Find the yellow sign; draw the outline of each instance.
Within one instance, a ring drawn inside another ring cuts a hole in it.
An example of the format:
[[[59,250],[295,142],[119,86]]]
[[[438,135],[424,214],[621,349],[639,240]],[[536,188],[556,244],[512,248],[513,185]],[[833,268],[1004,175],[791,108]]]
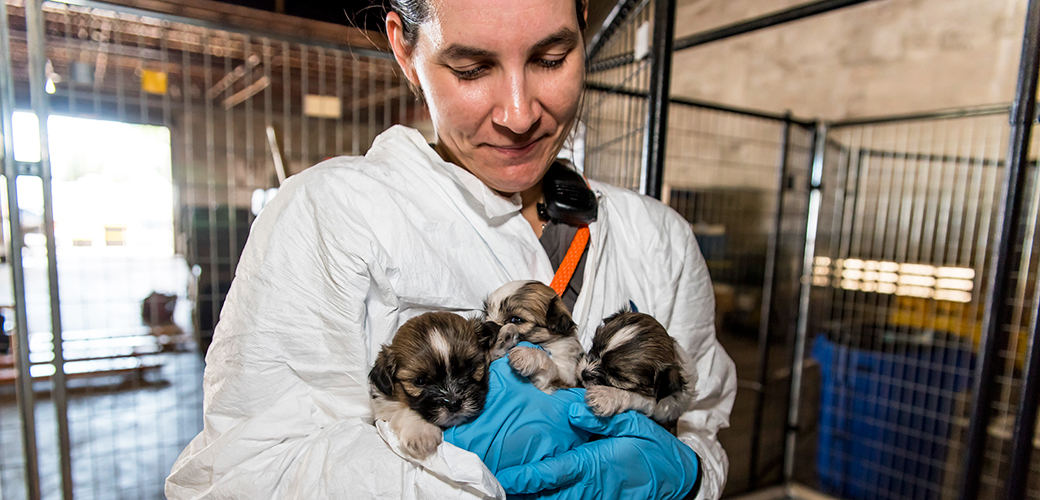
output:
[[[143,70],[141,78],[141,89],[145,92],[153,94],[162,95],[166,94],[168,86],[168,76],[166,72],[147,70]]]

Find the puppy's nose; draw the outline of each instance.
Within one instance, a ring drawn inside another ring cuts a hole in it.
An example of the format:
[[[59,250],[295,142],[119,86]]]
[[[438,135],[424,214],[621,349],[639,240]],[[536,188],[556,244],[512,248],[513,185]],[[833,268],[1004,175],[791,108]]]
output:
[[[451,396],[443,398],[443,404],[449,411],[456,412],[461,408],[463,401],[461,397],[454,396]]]
[[[494,334],[498,334],[502,326],[492,321],[487,321],[484,323],[484,327],[488,329],[494,333]]]

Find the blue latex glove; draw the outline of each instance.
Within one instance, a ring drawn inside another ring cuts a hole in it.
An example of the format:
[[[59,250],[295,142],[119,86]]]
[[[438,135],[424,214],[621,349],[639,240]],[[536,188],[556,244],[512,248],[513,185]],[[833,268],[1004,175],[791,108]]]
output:
[[[511,498],[543,498],[566,499],[604,498],[674,499],[681,498],[692,489],[699,474],[697,456],[690,448],[644,415],[632,411],[608,418],[595,417],[584,404],[584,389],[557,390],[553,395],[546,395],[512,370],[504,357],[492,363],[489,372],[489,392],[483,413],[473,421],[444,431],[444,440],[477,454],[495,475]],[[590,441],[596,434],[611,437]]]
[[[569,413],[572,403],[584,403],[584,389],[570,389],[558,390],[552,395],[545,394],[509,366],[507,356],[491,362],[489,369],[489,390],[483,412],[475,420],[444,430],[443,435],[444,441],[477,454],[493,473],[504,468],[538,461],[574,448],[588,441],[591,436],[588,432],[569,426]],[[520,342],[521,346],[538,347],[528,342]]]
[[[643,414],[633,411],[606,418],[597,417],[583,404],[574,404],[569,411],[570,424],[578,429],[606,436],[542,461],[501,470],[495,475],[511,498],[590,499],[681,499],[700,485],[699,459],[693,450]]]

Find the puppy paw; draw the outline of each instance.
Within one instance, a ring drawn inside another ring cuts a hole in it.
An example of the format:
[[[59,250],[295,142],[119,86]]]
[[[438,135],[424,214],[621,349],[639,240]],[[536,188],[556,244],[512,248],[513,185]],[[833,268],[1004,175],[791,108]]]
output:
[[[521,346],[512,348],[509,352],[509,363],[521,376],[530,377],[539,371],[543,363],[547,360],[548,356],[541,350],[529,347]]]
[[[625,402],[625,398],[619,396],[619,390],[606,386],[595,385],[587,387],[585,398],[586,403],[594,415],[605,417],[615,415],[627,409]]]
[[[398,434],[401,449],[408,455],[419,460],[425,459],[434,453],[442,440],[442,430],[438,427],[423,421],[401,429]]]

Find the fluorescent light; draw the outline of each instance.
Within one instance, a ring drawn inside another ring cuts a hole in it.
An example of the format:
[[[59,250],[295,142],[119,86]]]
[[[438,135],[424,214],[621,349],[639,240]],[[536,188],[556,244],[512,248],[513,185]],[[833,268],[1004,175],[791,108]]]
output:
[[[846,279],[853,280],[858,280],[862,279],[864,272],[854,269],[847,269],[842,272],[841,276]]]
[[[848,290],[859,290],[861,286],[859,281],[852,280],[841,280],[841,288]]]
[[[905,274],[900,276],[899,275],[898,283],[902,285],[907,285],[923,287],[935,287],[936,279],[930,276],[919,276],[911,274]]]
[[[891,272],[893,273],[899,271],[899,264],[894,262],[882,261],[879,264],[879,270],[885,272]]]
[[[952,290],[937,290],[934,297],[937,300],[967,303],[972,301],[972,297],[971,293],[962,291]]]
[[[936,288],[969,291],[973,290],[973,282],[968,280],[958,279],[944,278],[936,280]]]
[[[900,273],[927,276],[934,276],[935,272],[935,267],[930,265],[922,264],[900,264],[899,269]]]
[[[916,297],[927,298],[933,298],[934,294],[934,290],[931,288],[919,286],[899,286],[896,291],[896,295]]]
[[[935,273],[936,277],[941,278],[954,278],[966,280],[973,280],[975,276],[975,270],[971,268],[947,267],[939,267]]]

